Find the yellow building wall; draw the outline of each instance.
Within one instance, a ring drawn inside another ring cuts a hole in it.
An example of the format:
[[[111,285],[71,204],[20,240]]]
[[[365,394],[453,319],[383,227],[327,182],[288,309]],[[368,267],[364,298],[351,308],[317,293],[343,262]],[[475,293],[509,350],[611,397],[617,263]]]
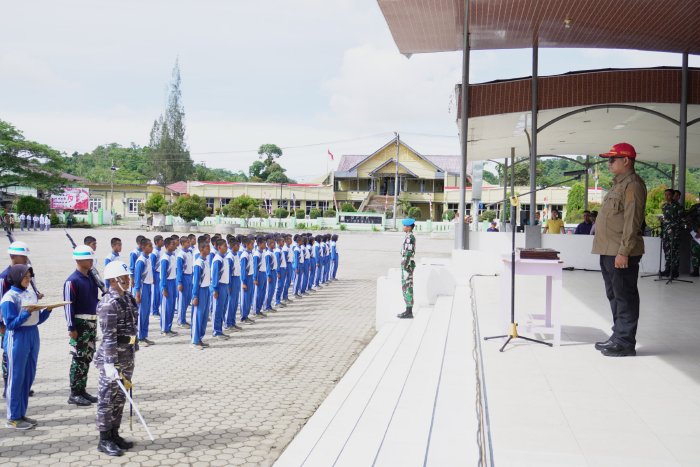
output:
[[[437,169],[431,164],[422,159],[404,145],[400,143],[399,156],[399,163],[415,174],[419,178],[433,179]],[[396,157],[396,145],[390,145],[385,148],[358,166],[357,173],[360,178],[365,178],[369,177],[369,173],[388,161]],[[387,174],[394,173],[395,169],[394,164],[390,167],[385,168]]]

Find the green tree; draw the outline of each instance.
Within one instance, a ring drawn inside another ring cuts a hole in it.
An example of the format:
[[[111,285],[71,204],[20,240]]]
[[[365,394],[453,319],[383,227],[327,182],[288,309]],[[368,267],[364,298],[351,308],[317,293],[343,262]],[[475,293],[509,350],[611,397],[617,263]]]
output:
[[[273,163],[275,159],[279,159],[283,154],[282,149],[274,144],[264,144],[259,147],[258,152],[259,158],[264,162],[265,166],[269,166]]]
[[[282,208],[278,208],[273,211],[273,215],[274,217],[280,219],[289,217],[289,213],[286,209]]]
[[[421,219],[422,217],[422,212],[420,208],[416,206],[412,207],[410,207],[406,212],[407,216],[414,219]]]
[[[228,170],[220,168],[208,168],[205,164],[201,163],[199,164],[195,164],[193,170],[192,179],[200,181],[217,181],[240,182],[244,182],[248,181],[248,176],[241,171],[237,172],[232,172]]]
[[[481,221],[486,221],[490,222],[497,218],[497,212],[493,210],[486,210],[482,212],[480,216],[479,216]]]
[[[260,211],[257,200],[246,195],[242,195],[229,202],[222,210],[223,214],[228,217],[232,217],[244,219],[245,226],[247,226],[249,218],[260,216]]]
[[[197,195],[185,195],[177,198],[177,200],[170,206],[170,211],[173,215],[181,217],[186,222],[190,222],[194,220],[201,221],[207,216],[208,212],[205,199]]]
[[[9,123],[4,121],[0,120],[0,189],[16,186],[34,187],[40,189],[53,190],[66,182],[61,175],[65,164],[65,160],[58,151],[46,145],[25,139],[22,133]]]
[[[583,184],[579,182],[574,184],[569,191],[567,199],[567,212],[565,222],[570,223],[574,223],[581,222],[583,216],[582,212],[584,208],[584,201],[586,189]]]
[[[23,196],[18,199],[17,204],[17,212],[23,212],[29,214],[45,214],[49,212],[49,207],[47,201],[31,196]]]
[[[322,212],[318,209],[314,208],[312,209],[311,209],[309,213],[309,217],[312,219],[316,219],[321,216]]]
[[[193,172],[193,163],[186,142],[184,119],[185,115],[184,108],[181,102],[181,80],[179,64],[176,59],[169,88],[168,103],[164,114],[154,121],[150,136],[151,160],[151,172],[163,185],[183,180],[189,180]]]
[[[483,180],[488,183],[493,185],[497,185],[499,184],[499,180],[498,176],[494,174],[491,171],[483,169]]]
[[[148,197],[144,205],[144,209],[146,213],[150,213],[155,212],[164,213],[166,208],[168,204],[163,195],[159,193],[154,193]]]
[[[92,152],[81,154],[74,152],[71,156],[66,158],[66,171],[95,183],[109,183],[113,181],[116,184],[145,184],[150,178],[151,171],[148,147],[141,147],[132,143],[130,147],[123,147],[116,143],[97,146]]]
[[[260,161],[254,161],[249,168],[249,173],[250,181],[255,181],[257,182],[264,181],[265,164]]]

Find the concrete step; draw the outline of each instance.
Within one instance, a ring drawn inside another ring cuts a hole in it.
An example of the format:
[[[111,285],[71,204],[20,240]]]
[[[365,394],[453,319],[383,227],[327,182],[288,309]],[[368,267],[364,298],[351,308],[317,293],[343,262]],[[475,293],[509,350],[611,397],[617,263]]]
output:
[[[476,384],[475,363],[473,359],[474,329],[471,308],[470,289],[466,286],[458,286],[455,290],[450,328],[448,332],[446,348],[442,365],[442,370],[433,418],[433,424],[427,454],[427,465],[432,466],[457,465],[477,465],[479,451],[476,443],[467,441],[476,440],[477,432],[477,422],[475,407],[477,395]]]
[[[311,465],[307,460],[323,437],[331,434],[335,435],[334,429],[336,425],[334,422],[344,407],[346,411],[358,404],[358,398],[361,393],[366,394],[369,388],[381,377],[397,348],[411,328],[411,322],[397,321],[383,327],[363,351],[352,366],[302,429],[285,450],[275,464],[279,467]],[[346,440],[342,438],[341,444]]]
[[[409,371],[403,381],[400,397],[395,400],[392,416],[377,452],[374,465],[383,466],[422,466],[425,460],[436,397],[438,390],[445,348],[451,320],[453,296],[440,296],[437,301],[430,322],[425,331],[420,344],[411,357]],[[353,465],[371,465],[368,463],[360,462]]]

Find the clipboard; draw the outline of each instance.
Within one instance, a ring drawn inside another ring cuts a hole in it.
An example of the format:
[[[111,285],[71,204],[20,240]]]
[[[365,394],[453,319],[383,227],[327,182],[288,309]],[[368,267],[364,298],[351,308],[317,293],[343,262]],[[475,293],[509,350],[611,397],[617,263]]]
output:
[[[52,308],[50,309],[56,308],[67,305],[73,303],[70,301],[56,301],[58,302],[46,303],[24,304],[21,306],[31,312],[33,311],[40,310],[47,308]]]

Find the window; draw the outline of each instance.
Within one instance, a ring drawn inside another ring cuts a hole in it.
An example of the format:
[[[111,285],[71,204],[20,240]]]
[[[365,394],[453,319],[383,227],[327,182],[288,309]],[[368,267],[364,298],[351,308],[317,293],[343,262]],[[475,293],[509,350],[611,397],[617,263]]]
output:
[[[223,207],[228,205],[232,200],[231,198],[221,198],[220,202],[220,206]]]
[[[138,214],[140,205],[144,202],[142,199],[128,199],[127,202],[128,213],[131,214]]]
[[[210,208],[213,212],[214,206],[214,198],[206,198],[206,204],[207,208]]]
[[[329,202],[327,201],[319,201],[318,206],[319,209],[323,212],[324,212],[329,209]]]
[[[425,193],[426,189],[426,181],[424,180],[420,180],[419,185],[419,190],[421,193]]]
[[[456,213],[459,211],[459,203],[447,203],[447,209],[452,211]],[[469,215],[471,210],[471,203],[466,203],[465,208],[466,213]]]
[[[103,208],[103,199],[101,198],[90,198],[89,201],[89,211],[95,212]]]
[[[306,201],[305,212],[308,216],[309,215],[311,210],[316,208],[317,206],[315,201]]]

